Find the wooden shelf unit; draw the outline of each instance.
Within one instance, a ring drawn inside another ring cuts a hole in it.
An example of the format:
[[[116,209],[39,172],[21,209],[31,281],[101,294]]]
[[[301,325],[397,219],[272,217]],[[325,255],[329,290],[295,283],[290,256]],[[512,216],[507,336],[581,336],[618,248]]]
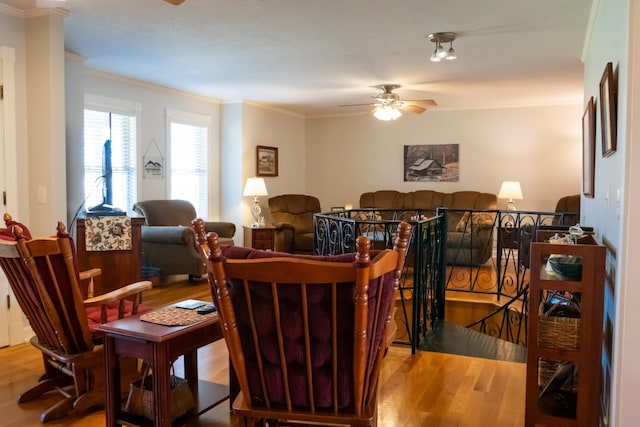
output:
[[[542,425],[553,426],[598,426],[599,418],[602,377],[601,362],[604,300],[605,266],[606,248],[595,241],[592,236],[585,237],[576,245],[552,244],[541,241],[551,236],[547,232],[536,235],[536,241],[531,244],[530,295],[528,325],[528,335],[525,426],[530,427]],[[539,305],[549,291],[563,292],[567,294],[580,294],[581,306],[577,350],[562,348],[562,343],[556,342],[558,348],[545,347],[539,344],[540,326],[538,311]],[[539,384],[540,358],[549,360],[574,362],[578,365],[577,384],[575,391],[576,403],[575,416],[555,413],[548,407],[541,405],[539,394],[545,384]],[[551,254],[563,254],[583,257],[581,280],[567,280],[546,270],[547,260]]]

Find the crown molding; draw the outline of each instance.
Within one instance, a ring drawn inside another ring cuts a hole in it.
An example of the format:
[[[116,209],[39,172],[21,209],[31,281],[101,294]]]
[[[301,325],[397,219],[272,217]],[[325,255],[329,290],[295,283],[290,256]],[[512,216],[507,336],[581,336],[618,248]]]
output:
[[[32,18],[44,16],[57,16],[65,18],[71,13],[67,10],[62,8],[32,8],[28,9],[24,12],[24,15],[27,19]]]
[[[8,5],[2,4],[0,2],[0,14],[3,14],[17,17],[24,18],[25,14],[23,10]]]
[[[191,98],[216,104],[220,104],[220,100],[216,98],[191,92],[186,91],[168,86],[147,81],[134,78],[101,70],[87,66],[85,66],[85,73],[86,75],[125,83],[148,88],[154,90],[160,90],[182,96],[186,96]]]

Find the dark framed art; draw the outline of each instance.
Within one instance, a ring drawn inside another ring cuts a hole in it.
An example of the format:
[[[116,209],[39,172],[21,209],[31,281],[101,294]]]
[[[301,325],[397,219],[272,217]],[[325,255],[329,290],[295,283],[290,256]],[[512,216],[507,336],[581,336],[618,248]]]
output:
[[[582,120],[583,152],[583,181],[582,186],[584,195],[593,198],[594,196],[594,180],[595,158],[595,101],[593,97],[590,97],[583,115]]]
[[[616,151],[617,147],[617,116],[616,85],[614,79],[613,66],[610,61],[606,66],[600,82],[600,103],[601,121],[602,143],[602,153],[603,157],[608,157]]]
[[[278,148],[258,145],[256,148],[256,176],[269,177],[273,177],[278,176]]]

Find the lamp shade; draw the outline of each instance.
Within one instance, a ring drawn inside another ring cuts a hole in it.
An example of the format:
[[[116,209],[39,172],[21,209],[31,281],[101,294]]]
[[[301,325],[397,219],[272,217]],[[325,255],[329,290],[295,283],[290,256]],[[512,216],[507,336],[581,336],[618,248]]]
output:
[[[402,114],[398,109],[393,106],[379,106],[373,114],[376,119],[385,121],[394,120],[401,116]]]
[[[523,199],[520,183],[516,181],[504,181],[501,186],[498,196],[498,198],[513,200]]]
[[[263,178],[255,177],[253,178],[248,178],[245,185],[243,193],[244,196],[264,196],[268,195],[265,183]]]

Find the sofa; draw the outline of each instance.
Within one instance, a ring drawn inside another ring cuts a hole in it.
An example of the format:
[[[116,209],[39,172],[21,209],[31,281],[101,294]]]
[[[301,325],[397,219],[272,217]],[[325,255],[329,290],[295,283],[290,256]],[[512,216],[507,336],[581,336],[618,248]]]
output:
[[[268,201],[270,216],[273,227],[275,227],[275,250],[283,252],[309,254],[313,253],[314,249],[314,235],[313,214],[321,212],[320,203],[317,197],[301,194],[285,194],[270,198]]]
[[[206,271],[202,258],[201,250],[191,223],[196,217],[196,211],[193,205],[185,200],[148,200],[135,203],[133,207],[134,212],[146,218],[141,230],[143,255],[143,264],[146,266],[159,268],[161,277],[178,274],[188,274],[190,282],[200,278]],[[221,245],[233,245],[233,239],[236,229],[235,224],[228,222],[205,222],[205,231],[218,233]]]
[[[410,220],[417,211],[428,217],[434,216],[437,208],[448,208],[447,229],[447,265],[478,266],[483,264],[491,258],[493,246],[493,229],[496,216],[495,212],[471,212],[475,211],[497,210],[497,196],[493,194],[474,191],[460,191],[449,193],[445,193],[429,190],[421,190],[410,192],[401,192],[393,190],[380,190],[361,194],[359,202],[360,208],[390,209],[402,211],[398,219]],[[382,211],[377,218],[383,220],[391,219],[391,213]]]

